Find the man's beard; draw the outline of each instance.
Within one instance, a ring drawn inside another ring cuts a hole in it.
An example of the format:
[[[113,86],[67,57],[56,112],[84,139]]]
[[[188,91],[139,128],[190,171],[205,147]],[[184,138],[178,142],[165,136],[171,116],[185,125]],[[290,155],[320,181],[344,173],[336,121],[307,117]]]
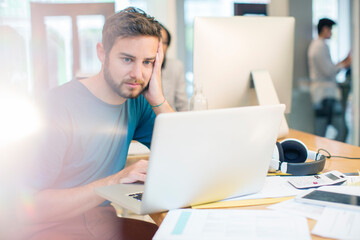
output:
[[[104,78],[113,91],[117,93],[120,97],[125,98],[136,98],[140,95],[146,90],[146,85],[145,87],[143,81],[137,81],[139,80],[133,79],[128,79],[124,80],[120,83],[116,83],[113,78],[109,68],[108,65],[108,57],[105,61],[104,68]],[[126,90],[127,87],[123,85],[130,82],[133,83],[140,83],[142,85],[142,89],[139,92],[129,91]]]

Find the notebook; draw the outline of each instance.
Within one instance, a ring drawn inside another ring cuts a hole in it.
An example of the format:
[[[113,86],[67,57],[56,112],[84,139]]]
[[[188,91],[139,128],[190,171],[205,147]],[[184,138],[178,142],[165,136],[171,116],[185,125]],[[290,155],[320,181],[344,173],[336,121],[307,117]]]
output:
[[[95,188],[95,192],[106,199],[132,211],[138,214],[146,214],[211,202],[235,196],[240,196],[259,192],[263,186],[274,148],[285,107],[283,104],[275,105],[220,109],[200,111],[168,113],[158,115],[155,121],[147,177],[145,183],[119,184]],[[143,192],[141,201],[131,196]]]

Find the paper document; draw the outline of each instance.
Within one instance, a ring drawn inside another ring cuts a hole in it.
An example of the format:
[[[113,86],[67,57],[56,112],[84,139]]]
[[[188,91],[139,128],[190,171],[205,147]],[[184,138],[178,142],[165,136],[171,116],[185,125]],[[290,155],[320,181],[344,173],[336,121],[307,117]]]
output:
[[[346,185],[349,186],[360,186],[360,176],[347,176],[347,178]]]
[[[294,199],[290,199],[292,200],[284,201],[267,207],[270,209],[286,212],[291,214],[295,214],[299,215],[316,220],[320,218],[324,208],[325,207],[311,204],[306,204],[298,202],[297,203]]]
[[[192,206],[192,208],[196,208],[200,209],[203,208],[220,208],[237,207],[244,206],[259,205],[276,203],[290,199],[289,197],[294,196],[304,190],[297,189],[291,185],[288,181],[288,177],[273,176],[269,177],[266,177],[265,183],[261,191],[257,193],[239,197],[231,197],[227,199],[212,203],[201,205]]]
[[[313,229],[311,233],[324,237],[329,238],[355,240],[360,240],[360,211],[345,210],[337,208],[326,207],[323,213]]]
[[[212,209],[206,210],[182,209],[169,211],[152,240],[201,240],[205,239],[210,240],[233,240],[237,239],[258,240],[282,240],[280,239],[304,240],[311,239],[307,221],[304,217],[291,215],[269,210],[216,210]]]
[[[262,190],[257,193],[244,196],[240,197],[230,198],[226,200],[242,200],[247,199],[268,198],[276,198],[283,197],[294,196],[300,193],[302,190],[297,189],[291,185],[288,181],[289,177],[272,176],[270,177],[266,177],[265,183],[262,189]]]
[[[291,197],[271,198],[251,199],[224,201],[220,201],[206,204],[202,204],[193,206],[190,206],[194,209],[207,209],[224,208],[237,207],[252,206],[257,205],[272,204],[277,203],[291,199],[293,199],[292,195]]]
[[[195,209],[214,208],[221,208],[238,207],[258,205],[271,204],[280,202],[288,200],[299,193],[304,190],[297,189],[288,182],[289,177],[271,176],[273,177],[266,177],[264,186],[260,192],[239,197],[232,197],[216,202],[192,206],[191,207]]]

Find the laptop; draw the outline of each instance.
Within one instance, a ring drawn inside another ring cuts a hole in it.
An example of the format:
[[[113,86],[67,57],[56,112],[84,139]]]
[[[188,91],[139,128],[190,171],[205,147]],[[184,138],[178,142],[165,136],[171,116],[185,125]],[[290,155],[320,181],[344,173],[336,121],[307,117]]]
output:
[[[231,197],[240,196],[255,193],[262,189],[275,145],[285,106],[280,104],[278,105],[258,106],[187,112],[166,113],[158,115],[155,121],[150,154],[146,183],[119,184],[95,188],[95,192],[106,199],[138,214],[146,214],[158,212],[216,201]],[[142,200],[138,199],[142,194]]]

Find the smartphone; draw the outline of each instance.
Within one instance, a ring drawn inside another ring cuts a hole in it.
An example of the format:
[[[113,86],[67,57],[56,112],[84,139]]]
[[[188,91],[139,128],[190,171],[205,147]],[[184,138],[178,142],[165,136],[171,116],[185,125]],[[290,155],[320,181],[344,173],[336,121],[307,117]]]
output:
[[[317,205],[328,206],[339,207],[343,208],[360,210],[360,196],[356,195],[347,194],[320,190],[315,189],[315,190],[306,191],[305,193],[300,194],[295,197],[295,201],[306,203],[316,204]]]

